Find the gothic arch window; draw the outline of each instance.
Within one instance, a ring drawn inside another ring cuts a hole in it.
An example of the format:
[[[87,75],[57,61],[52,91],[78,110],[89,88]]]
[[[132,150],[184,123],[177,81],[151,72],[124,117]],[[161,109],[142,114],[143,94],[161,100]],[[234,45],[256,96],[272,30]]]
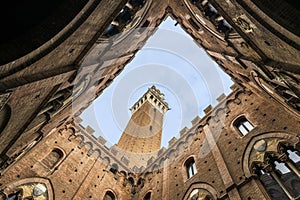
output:
[[[135,0],[131,1],[128,1],[126,5],[123,8],[118,15],[111,23],[106,29],[104,33],[101,38],[101,40],[106,39],[112,36],[115,36],[115,39],[119,39],[115,42],[118,43],[128,35],[134,28],[138,28],[138,27],[141,23],[141,19],[142,21],[143,17],[149,8],[150,4],[151,6],[151,1],[139,0]],[[143,24],[142,27],[144,27],[148,24]],[[119,33],[124,33],[122,34]]]
[[[103,200],[116,200],[116,198],[113,192],[109,191],[107,191],[104,196]]]
[[[201,0],[203,1],[197,0],[184,0],[185,4],[192,14],[193,14],[194,18],[192,18],[192,17],[188,19],[189,24],[196,30],[200,29],[199,28],[199,24],[219,39],[224,41],[224,35],[230,36],[230,37],[235,35],[236,33],[232,27],[220,14],[211,3],[210,3],[206,0]]]
[[[194,158],[195,157],[191,157],[186,160],[184,165],[186,170],[187,175],[187,179],[189,179],[197,173],[196,164]]]
[[[242,116],[240,117],[234,121],[234,125],[243,136],[247,135],[254,127],[253,126],[244,116]]]
[[[151,200],[151,192],[149,192],[144,196],[143,200]]]
[[[18,180],[11,183],[4,188],[0,193],[0,199],[1,197],[1,192],[4,197],[4,199],[38,199],[53,200],[54,198],[53,190],[52,185],[48,179],[44,179],[39,177],[30,177],[32,178],[27,178]]]
[[[42,161],[43,164],[50,169],[52,169],[59,164],[59,163],[62,159],[64,155],[63,151],[57,148],[54,148]]]
[[[187,191],[186,190],[184,197],[183,196],[182,200],[211,200],[218,199],[218,196],[216,190],[210,185],[206,183],[200,182],[195,183],[191,184]]]
[[[299,151],[285,141],[281,139],[277,138],[268,138],[266,139],[262,139],[257,141],[254,145],[250,155],[249,165],[252,173],[257,175],[261,183],[269,195],[272,200],[281,199],[281,200],[298,199],[300,196],[300,192],[299,188],[300,184],[300,169],[299,165],[300,161]]]
[[[213,200],[213,198],[211,194],[206,190],[205,189],[195,188],[197,189],[193,189],[191,193],[189,195],[188,200]]]

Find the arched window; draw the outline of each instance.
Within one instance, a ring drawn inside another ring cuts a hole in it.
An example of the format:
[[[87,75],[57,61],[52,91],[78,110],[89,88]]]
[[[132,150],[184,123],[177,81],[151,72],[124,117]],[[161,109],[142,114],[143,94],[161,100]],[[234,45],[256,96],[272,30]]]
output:
[[[281,199],[281,200],[298,199],[300,196],[300,192],[299,188],[300,184],[300,176],[299,163],[300,159],[299,152],[289,145],[286,144],[286,142],[279,142],[274,139],[266,139],[257,141],[254,145],[254,149],[252,150],[253,156],[254,154],[258,157],[251,156],[250,162],[252,162],[251,167],[254,173],[258,175],[259,179],[272,200]],[[259,155],[264,155],[262,159],[258,159]],[[276,152],[272,149],[277,149],[277,152]]]
[[[187,177],[188,179],[195,175],[197,172],[196,165],[193,157],[191,157],[185,162],[185,166],[187,173]]]
[[[115,200],[116,198],[114,194],[110,191],[107,191],[104,196],[104,199],[102,200]]]
[[[148,192],[144,197],[144,199],[142,200],[150,200],[151,198],[151,192]]]
[[[141,178],[139,178],[137,184],[139,186],[142,188],[144,187],[145,179]]]
[[[188,200],[199,200],[197,199],[201,200],[199,199],[204,200],[213,200],[213,199],[212,195],[206,190],[204,189],[200,189],[196,188],[198,189],[193,189],[191,193],[189,195]]]
[[[255,173],[259,175],[260,180],[269,194],[272,200],[273,199],[279,199],[286,200],[293,199],[300,196],[300,192],[299,190],[300,180],[296,173],[289,167],[287,163],[278,161],[272,161],[273,167],[270,169],[261,168],[257,167],[259,170]]]
[[[63,152],[59,149],[56,148],[52,150],[42,161],[42,163],[50,169],[54,168],[63,157]]]
[[[114,163],[114,165],[113,163],[110,169],[111,172],[115,174],[118,172],[118,165]]]
[[[244,117],[245,116],[239,118],[234,122],[234,126],[238,129],[240,133],[244,136],[247,134],[254,128],[252,124]]]
[[[129,177],[128,180],[131,185],[134,185],[134,179],[131,177]]]

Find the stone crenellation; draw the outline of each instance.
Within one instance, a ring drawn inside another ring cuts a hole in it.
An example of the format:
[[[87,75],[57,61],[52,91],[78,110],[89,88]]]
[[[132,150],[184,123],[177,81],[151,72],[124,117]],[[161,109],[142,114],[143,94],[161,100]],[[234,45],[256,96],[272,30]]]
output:
[[[205,109],[209,108],[209,112],[205,111],[206,115],[201,118],[197,115],[191,122],[193,127],[189,128],[185,127],[180,131],[180,137],[178,138],[174,137],[170,139],[168,148],[163,147],[158,151],[157,155],[158,157],[156,158],[152,156],[147,162],[147,166],[146,170],[153,165],[157,165],[156,161],[165,159],[164,156],[170,155],[170,152],[177,151],[179,145],[186,144],[186,148],[188,146],[187,142],[190,137],[195,135],[195,132],[197,132],[199,127],[206,125],[202,123],[208,124],[208,122],[204,120],[208,119],[215,112],[219,110],[225,108],[220,108],[222,103],[224,104],[224,101],[229,102],[230,100],[229,96],[233,96],[233,92],[227,97],[223,94],[218,97],[219,104],[214,108],[210,105]],[[141,168],[134,165],[133,167],[129,167],[130,159],[126,158],[126,153],[125,155],[119,154],[121,150],[116,146],[114,145],[109,148],[105,145],[106,141],[102,136],[94,137],[94,131],[91,126],[83,127],[80,123],[79,125],[81,129],[79,132],[83,133],[83,141],[81,142],[81,146],[88,146],[90,152],[104,149],[111,153],[105,156],[109,156],[110,160],[115,160],[115,163],[117,163],[116,160],[122,161],[124,166],[128,167],[132,170],[136,171]],[[145,95],[149,93],[149,89],[147,93],[135,103],[133,107],[141,104],[138,104]],[[74,121],[82,123],[82,118],[78,117]],[[164,100],[161,93],[158,92],[156,95],[161,95],[162,100]],[[156,88],[152,87],[151,89],[158,91]],[[231,87],[236,90],[236,85],[235,87]],[[95,146],[90,144],[95,144],[96,148]]]
[[[147,92],[129,109],[132,111],[132,114],[136,112],[146,101],[149,102],[157,109],[162,113],[164,114],[165,113],[169,110],[168,104],[169,103],[165,102],[164,95],[165,94],[161,93],[154,85],[150,88],[149,88]]]
[[[167,159],[171,152],[178,152],[178,146],[180,145],[184,145],[186,149],[190,144],[188,143],[193,142],[188,138],[194,138],[205,125],[209,125],[211,120],[217,121],[221,119],[215,120],[215,118],[219,118],[218,113],[219,112],[227,108],[228,109],[228,105],[227,104],[231,102],[235,102],[235,100],[233,100],[239,96],[236,96],[240,93],[242,93],[237,89],[236,85],[235,87],[231,87],[236,90],[234,91],[225,98],[223,96],[222,99],[216,107],[212,108],[211,104],[208,106],[210,110],[206,114],[206,115],[201,118],[197,116],[192,121],[193,126],[190,128],[184,127],[180,132],[180,136],[178,139],[175,137],[171,138],[169,142],[169,145],[167,149],[163,148],[161,149],[163,153],[159,153],[157,158],[153,161],[153,157],[151,160],[153,162],[147,162],[149,163],[146,170],[152,170],[154,166],[158,166],[162,167],[162,161]],[[199,121],[197,122],[199,123],[195,123],[195,120]],[[228,110],[226,112],[230,112]]]

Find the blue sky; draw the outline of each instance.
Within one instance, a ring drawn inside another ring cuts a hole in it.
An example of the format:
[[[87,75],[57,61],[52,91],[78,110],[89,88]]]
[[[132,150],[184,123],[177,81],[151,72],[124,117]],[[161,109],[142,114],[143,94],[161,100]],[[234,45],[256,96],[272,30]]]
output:
[[[106,145],[110,146],[117,143],[131,116],[130,107],[146,92],[148,88],[154,85],[165,94],[165,99],[168,103],[171,109],[165,114],[162,141],[162,146],[167,147],[169,140],[174,136],[178,137],[181,129],[185,127],[191,127],[191,120],[198,116],[204,116],[203,109],[210,105],[216,105],[216,98],[222,93],[228,94],[232,91],[228,88],[233,84],[229,76],[224,73],[208,56],[205,51],[194,42],[191,37],[182,30],[179,25],[175,26],[175,21],[168,17],[159,27],[155,34],[149,39],[144,47],[138,52],[133,60],[128,64],[120,75],[115,78],[113,82],[103,93],[95,102],[80,115],[83,120],[82,125],[85,126],[90,125],[95,131],[95,137],[101,135],[108,141]]]

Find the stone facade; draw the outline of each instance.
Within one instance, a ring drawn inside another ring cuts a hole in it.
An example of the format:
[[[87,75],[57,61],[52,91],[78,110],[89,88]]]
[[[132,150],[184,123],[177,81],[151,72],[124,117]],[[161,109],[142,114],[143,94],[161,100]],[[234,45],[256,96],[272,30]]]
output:
[[[232,0],[184,0],[162,1],[156,0],[128,1],[93,0],[95,1],[74,1],[71,5],[63,1],[60,5],[51,7],[59,9],[47,17],[42,15],[36,16],[36,23],[26,27],[21,34],[14,34],[12,29],[7,29],[7,38],[2,38],[0,46],[1,63],[0,70],[0,193],[4,200],[6,194],[24,196],[42,193],[34,199],[113,199],[148,199],[207,199],[295,199],[299,198],[299,145],[299,112],[300,104],[299,79],[300,65],[299,6],[297,2],[266,1]],[[117,149],[117,145],[110,148],[105,147],[105,138],[93,136],[91,128],[81,127],[78,115],[93,102],[133,58],[159,24],[168,16],[172,17],[207,53],[235,82],[232,94],[218,98],[220,103],[213,109],[210,105],[205,111],[206,115],[201,119],[197,116],[192,122],[192,128],[182,130],[179,138],[170,139],[168,148],[162,148],[157,153],[157,157],[150,157],[144,167],[138,166]],[[187,173],[187,168],[194,165],[195,169],[191,175]],[[7,11],[13,11],[11,4]]]
[[[256,175],[251,171],[250,154],[256,141],[263,139],[279,139],[286,142],[295,147],[299,146],[299,138],[297,132],[299,128],[299,118],[292,113],[288,113],[277,101],[271,99],[264,93],[258,94],[236,87],[233,93],[223,99],[216,107],[211,109],[207,115],[193,124],[192,128],[183,130],[180,138],[172,139],[167,149],[161,149],[156,158],[152,157],[147,162],[146,167],[130,166],[131,159],[111,146],[109,150],[100,138],[96,138],[79,124],[72,122],[54,130],[30,151],[5,171],[1,178],[1,186],[7,194],[19,181],[26,179],[42,178],[51,182],[50,192],[55,194],[55,199],[102,199],[106,191],[113,191],[117,199],[142,199],[150,190],[152,199],[187,199],[193,188],[201,188],[206,190],[211,194],[213,199],[269,199],[264,188]],[[245,116],[254,127],[249,133],[243,136],[233,123],[241,116]],[[45,160],[54,149],[58,149],[63,153],[58,162],[51,166],[46,165]],[[192,156],[195,160],[197,173],[189,179],[185,167],[185,161]],[[274,113],[282,113],[275,116]]]

